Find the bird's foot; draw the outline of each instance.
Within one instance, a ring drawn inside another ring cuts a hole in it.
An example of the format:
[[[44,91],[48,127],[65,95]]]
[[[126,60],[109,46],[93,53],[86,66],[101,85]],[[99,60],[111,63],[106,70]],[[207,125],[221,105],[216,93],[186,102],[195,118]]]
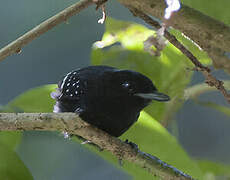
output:
[[[130,141],[129,142],[127,138],[124,142],[125,142],[125,143],[130,145],[132,149],[136,150],[138,153],[139,150],[138,145]]]
[[[127,138],[124,142],[125,143],[131,146],[131,148],[138,152],[139,150],[138,145],[130,141],[129,142]],[[123,166],[124,163],[122,158],[119,158],[118,161],[119,165],[122,166]]]
[[[64,138],[67,139],[73,139],[71,138],[75,137],[81,141],[82,141],[81,144],[83,145],[88,144],[94,147],[100,151],[103,151],[104,149],[95,144],[89,140],[86,140],[86,139],[82,137],[77,135],[71,134],[65,135],[67,134],[63,133],[64,134]]]
[[[72,135],[73,134],[69,134],[67,131],[63,131],[62,134],[65,140],[66,139],[71,139]]]
[[[118,160],[118,164],[122,167],[124,163],[122,159],[120,157]]]
[[[89,140],[85,140],[80,144],[84,145],[85,144],[89,144],[94,147],[100,151],[101,151],[105,150],[99,146],[96,144],[95,144]]]
[[[92,144],[92,142],[88,140],[86,140],[81,143],[82,145],[87,144]]]

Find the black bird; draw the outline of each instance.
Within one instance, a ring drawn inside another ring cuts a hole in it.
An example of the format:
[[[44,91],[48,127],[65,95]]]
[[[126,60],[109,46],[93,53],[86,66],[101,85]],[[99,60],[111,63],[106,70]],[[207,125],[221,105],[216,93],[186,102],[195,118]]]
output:
[[[51,93],[51,97],[56,100],[53,112],[59,113],[60,112],[75,112],[85,121],[112,135],[117,137],[124,133],[138,118],[141,110],[149,104],[152,100],[163,101],[169,101],[169,96],[158,92],[150,79],[140,73],[128,70],[119,70],[115,68],[106,66],[91,66],[76,70],[69,73],[58,83],[57,91]]]

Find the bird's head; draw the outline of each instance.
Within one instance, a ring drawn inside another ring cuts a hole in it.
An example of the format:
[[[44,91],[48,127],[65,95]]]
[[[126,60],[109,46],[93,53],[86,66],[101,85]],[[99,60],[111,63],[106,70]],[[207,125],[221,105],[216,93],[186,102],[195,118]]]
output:
[[[142,109],[149,104],[152,100],[159,101],[169,101],[170,97],[167,95],[159,92],[150,79],[140,73],[134,71],[126,70],[118,70],[111,73],[103,80],[105,85],[106,85],[105,90],[105,95],[108,96],[113,96],[119,100],[123,103],[129,103],[132,105],[136,106],[140,110]]]

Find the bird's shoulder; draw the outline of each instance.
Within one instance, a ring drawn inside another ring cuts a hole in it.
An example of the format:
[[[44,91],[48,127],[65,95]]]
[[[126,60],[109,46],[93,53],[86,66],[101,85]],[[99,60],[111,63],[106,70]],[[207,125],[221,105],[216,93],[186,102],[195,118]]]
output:
[[[51,94],[52,98],[56,99],[57,100],[69,100],[67,99],[73,100],[77,100],[82,97],[87,96],[93,95],[99,91],[101,91],[97,89],[100,87],[101,89],[103,83],[103,79],[105,79],[110,72],[113,72],[117,70],[116,68],[105,66],[89,66],[89,67],[78,69],[70,72],[63,77],[61,81],[59,81],[58,86],[58,87],[55,92]]]

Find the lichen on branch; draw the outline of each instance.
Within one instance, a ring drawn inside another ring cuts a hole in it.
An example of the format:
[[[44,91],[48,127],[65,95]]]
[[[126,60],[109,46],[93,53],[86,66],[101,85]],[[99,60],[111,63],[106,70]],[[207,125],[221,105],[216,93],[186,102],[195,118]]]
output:
[[[152,155],[145,153],[133,148],[133,147],[117,138],[112,136],[101,130],[100,130],[84,121],[78,116],[74,113],[0,113],[0,131],[27,131],[31,130],[46,131],[64,131],[70,134],[77,135],[82,137],[90,141],[100,147],[100,148],[108,151],[115,155],[118,159],[122,159],[127,160],[136,164],[148,171],[151,174],[161,179],[176,179],[185,180],[192,179],[190,176],[167,164],[160,160],[156,157]]]

